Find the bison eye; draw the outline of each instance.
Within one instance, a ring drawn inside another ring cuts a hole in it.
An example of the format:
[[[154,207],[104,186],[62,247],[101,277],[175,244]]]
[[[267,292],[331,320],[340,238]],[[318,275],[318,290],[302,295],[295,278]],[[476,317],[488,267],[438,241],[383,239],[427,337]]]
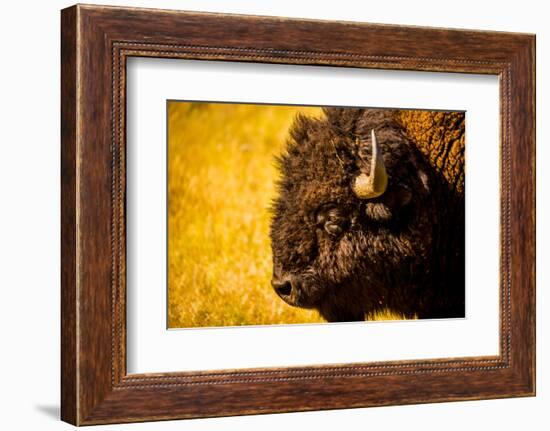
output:
[[[329,235],[334,236],[338,236],[343,232],[347,225],[347,220],[343,214],[336,208],[332,208],[324,211],[320,211],[317,216],[317,221],[318,225],[324,229]]]
[[[341,226],[337,224],[330,222],[326,222],[324,226],[325,231],[331,235],[336,236],[342,233],[343,230]]]

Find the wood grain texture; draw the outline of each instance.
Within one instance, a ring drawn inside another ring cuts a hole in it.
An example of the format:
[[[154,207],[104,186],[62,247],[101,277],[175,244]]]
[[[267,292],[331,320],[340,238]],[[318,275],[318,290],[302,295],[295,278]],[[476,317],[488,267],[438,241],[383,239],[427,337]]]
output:
[[[535,390],[535,192],[534,93],[535,39],[533,35],[244,16],[79,5],[62,11],[62,411],[62,419],[76,425],[276,412],[295,411],[533,395]],[[495,74],[501,77],[501,303],[500,354],[496,357],[443,358],[430,360],[302,367],[126,375],[125,340],[125,180],[125,138],[126,58],[136,56],[272,63]]]

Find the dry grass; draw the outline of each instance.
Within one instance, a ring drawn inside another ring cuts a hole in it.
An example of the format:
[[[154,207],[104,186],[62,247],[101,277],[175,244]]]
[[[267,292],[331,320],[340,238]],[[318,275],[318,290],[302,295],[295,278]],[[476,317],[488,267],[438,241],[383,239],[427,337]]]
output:
[[[282,151],[289,127],[298,111],[313,116],[322,115],[319,108],[283,106],[172,102],[168,106],[169,179],[168,184],[169,214],[168,220],[169,292],[168,320],[170,328],[189,327],[306,323],[323,322],[316,311],[291,307],[278,298],[270,287],[271,271],[271,250],[269,236],[270,215],[268,208],[274,194],[274,184],[277,174],[273,157]],[[384,319],[396,319],[393,315],[383,315]]]

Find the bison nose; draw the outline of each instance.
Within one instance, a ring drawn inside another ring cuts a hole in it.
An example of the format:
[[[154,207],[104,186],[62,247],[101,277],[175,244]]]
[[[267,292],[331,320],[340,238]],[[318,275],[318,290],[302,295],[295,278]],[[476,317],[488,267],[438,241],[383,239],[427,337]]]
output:
[[[282,280],[273,278],[271,282],[272,286],[279,296],[284,297],[286,297],[290,295],[292,291],[292,285],[290,281],[291,280]]]

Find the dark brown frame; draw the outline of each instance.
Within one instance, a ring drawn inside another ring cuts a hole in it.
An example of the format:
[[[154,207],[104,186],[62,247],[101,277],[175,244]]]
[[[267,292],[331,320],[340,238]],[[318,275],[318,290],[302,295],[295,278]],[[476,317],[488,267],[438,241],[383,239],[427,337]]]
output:
[[[306,20],[78,5],[62,11],[61,41],[62,53],[62,145],[61,149],[62,233],[61,418],[77,425],[277,412],[300,411],[535,395],[535,35]],[[501,210],[500,355],[493,357],[472,357],[431,360],[279,368],[127,375],[125,361],[125,66],[128,56],[137,56],[409,70],[492,74],[500,76],[501,136]]]

